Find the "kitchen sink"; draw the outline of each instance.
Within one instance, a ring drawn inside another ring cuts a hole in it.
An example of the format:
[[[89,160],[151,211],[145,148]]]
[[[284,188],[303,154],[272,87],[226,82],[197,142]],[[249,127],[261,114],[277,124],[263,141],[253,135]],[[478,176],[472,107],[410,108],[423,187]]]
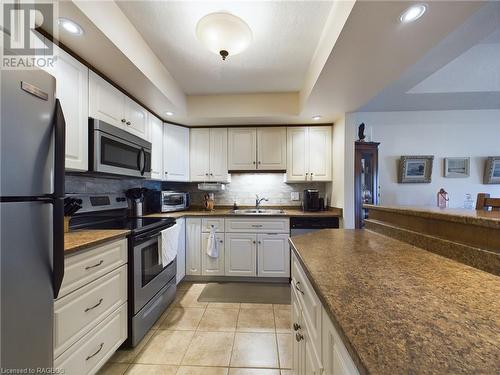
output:
[[[232,210],[231,213],[237,215],[284,215],[285,211],[281,209],[235,209],[237,210]]]

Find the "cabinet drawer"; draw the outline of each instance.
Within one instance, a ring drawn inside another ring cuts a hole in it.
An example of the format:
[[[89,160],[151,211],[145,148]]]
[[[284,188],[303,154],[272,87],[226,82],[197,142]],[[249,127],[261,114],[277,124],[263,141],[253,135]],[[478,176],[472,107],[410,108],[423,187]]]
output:
[[[213,225],[215,228],[216,232],[224,232],[224,218],[202,218],[202,232],[210,232],[210,231]]]
[[[79,375],[94,374],[99,370],[118,348],[127,339],[127,309],[126,304],[123,304],[73,346],[53,362],[56,369],[64,369],[66,374]]]
[[[307,327],[308,335],[316,353],[321,353],[321,322],[322,306],[320,301],[313,289],[294,253],[293,255],[292,266],[292,274],[291,287],[295,289],[303,314],[304,323]]]
[[[258,217],[260,218],[236,218],[226,219],[226,232],[255,233],[289,233],[289,219],[264,218]]]
[[[65,273],[60,293],[60,298],[66,295],[80,287],[108,273],[112,270],[117,268],[123,264],[127,263],[127,239],[122,239],[117,241],[111,242],[74,255],[66,256],[65,261]]]
[[[54,305],[54,356],[57,357],[84,335],[88,332],[106,316],[123,304],[127,299],[127,266],[125,265],[118,269],[66,296],[57,300]]]

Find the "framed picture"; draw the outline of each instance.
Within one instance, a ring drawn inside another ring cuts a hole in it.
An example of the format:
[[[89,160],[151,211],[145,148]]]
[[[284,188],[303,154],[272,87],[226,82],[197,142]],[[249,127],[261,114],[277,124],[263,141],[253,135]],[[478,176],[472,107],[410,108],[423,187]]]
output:
[[[500,156],[496,156],[494,157],[488,157],[487,161],[486,161],[484,177],[484,183],[487,184],[500,184]]]
[[[434,156],[430,155],[423,155],[421,156],[401,156],[399,166],[399,176],[398,183],[431,183],[432,169]]]
[[[466,157],[451,157],[447,158],[444,158],[444,177],[453,178],[465,178],[470,176],[470,158]]]

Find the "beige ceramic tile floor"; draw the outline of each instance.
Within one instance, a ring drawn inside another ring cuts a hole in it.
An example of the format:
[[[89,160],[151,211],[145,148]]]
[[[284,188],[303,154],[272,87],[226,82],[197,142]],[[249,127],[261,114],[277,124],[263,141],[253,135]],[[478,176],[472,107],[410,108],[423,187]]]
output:
[[[119,350],[97,375],[287,375],[291,375],[291,351],[292,339],[290,331],[290,305],[222,303],[203,303],[196,300],[206,284],[200,283],[181,283],[178,287],[176,300],[160,318],[139,345],[132,350]]]

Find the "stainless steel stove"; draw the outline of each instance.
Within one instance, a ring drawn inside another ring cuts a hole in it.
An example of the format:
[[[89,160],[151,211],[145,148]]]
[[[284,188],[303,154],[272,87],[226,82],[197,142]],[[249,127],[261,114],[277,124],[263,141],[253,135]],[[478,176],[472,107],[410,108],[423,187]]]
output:
[[[69,194],[67,195],[81,200],[82,209],[73,217],[70,223],[70,229],[84,228],[89,229],[127,229],[131,231],[128,237],[128,313],[129,317],[127,346],[136,346],[165,310],[174,301],[176,290],[176,258],[164,267],[161,258],[161,232],[175,224],[175,218],[131,217],[127,216],[128,208],[128,203],[124,194],[95,194],[75,195]]]

